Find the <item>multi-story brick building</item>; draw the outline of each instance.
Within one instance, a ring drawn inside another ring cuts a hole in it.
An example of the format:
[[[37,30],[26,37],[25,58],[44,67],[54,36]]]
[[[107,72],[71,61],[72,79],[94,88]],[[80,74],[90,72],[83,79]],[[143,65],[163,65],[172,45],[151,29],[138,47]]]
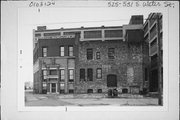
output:
[[[162,37],[163,33],[162,26],[162,14],[160,13],[150,13],[145,23],[144,24],[144,41],[148,44],[148,48],[149,52],[148,51],[149,60],[150,64],[149,65],[146,69],[148,76],[146,80],[145,78],[145,81],[148,87],[147,87],[149,92],[158,92],[159,86],[160,85],[159,81],[160,77],[159,76],[159,72],[161,72],[161,81],[163,81],[163,66],[162,61],[163,55],[163,51],[162,42],[163,44]],[[160,69],[162,70],[159,70]],[[161,83],[162,85],[162,82]]]
[[[144,69],[147,63],[147,54],[144,46],[143,35],[143,16],[133,16],[130,21],[128,25],[108,27],[103,26],[101,27],[91,27],[85,28],[83,27],[79,28],[63,29],[65,28],[49,30],[44,27],[38,27],[38,29],[34,31],[34,92],[41,93],[46,92],[50,93],[106,93],[110,89],[117,89],[119,93],[138,93],[143,90],[144,84],[145,73]]]

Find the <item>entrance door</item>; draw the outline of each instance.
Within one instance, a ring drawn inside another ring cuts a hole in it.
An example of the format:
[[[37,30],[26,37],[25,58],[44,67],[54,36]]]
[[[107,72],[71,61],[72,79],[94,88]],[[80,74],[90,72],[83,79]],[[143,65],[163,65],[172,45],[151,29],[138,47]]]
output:
[[[117,76],[112,74],[111,74],[107,76],[107,87],[117,87]]]
[[[51,88],[51,92],[54,93],[56,92],[56,83],[52,83],[51,86],[52,84]]]

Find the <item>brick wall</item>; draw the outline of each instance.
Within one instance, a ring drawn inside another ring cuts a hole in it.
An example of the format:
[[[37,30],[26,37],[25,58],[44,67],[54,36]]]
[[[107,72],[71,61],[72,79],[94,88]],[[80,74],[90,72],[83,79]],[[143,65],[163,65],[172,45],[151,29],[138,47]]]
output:
[[[92,41],[80,42],[79,45],[79,60],[76,64],[76,81],[75,86],[77,94],[78,93],[87,93],[87,89],[93,89],[93,92],[97,92],[97,89],[102,89],[102,92],[107,92],[108,88],[107,87],[107,75],[112,74],[116,75],[117,77],[117,88],[119,92],[122,92],[122,88],[127,88],[128,90],[130,85],[135,85],[142,86],[143,80],[143,61],[142,48],[141,43],[135,44],[131,43],[130,45],[126,42],[120,40],[116,40],[114,41]],[[127,70],[129,67],[132,68],[133,72],[133,80],[130,84],[127,80]],[[108,57],[108,48],[115,48],[115,59],[111,60]],[[87,69],[92,67],[93,71],[93,81],[87,81]],[[93,49],[93,59],[91,60],[87,60],[86,51],[89,47]],[[86,72],[85,71],[86,75],[86,81],[80,81],[80,68],[84,68]],[[96,76],[96,69],[98,68],[102,68],[102,79],[97,79]],[[96,52],[100,52],[100,59],[96,59]]]

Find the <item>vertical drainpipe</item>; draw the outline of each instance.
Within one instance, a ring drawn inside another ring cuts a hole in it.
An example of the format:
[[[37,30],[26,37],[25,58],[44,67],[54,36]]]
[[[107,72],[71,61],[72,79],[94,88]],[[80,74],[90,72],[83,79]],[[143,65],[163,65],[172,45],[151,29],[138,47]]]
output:
[[[65,79],[66,77],[65,82],[65,94],[68,93],[68,78],[69,80],[68,75],[69,74],[68,71],[69,73],[68,68],[68,58],[66,58],[66,67],[65,65],[66,74],[64,75],[66,75]]]
[[[47,84],[48,88],[47,86],[47,91],[49,91],[49,94],[51,90],[50,89],[49,75],[49,65],[47,68]],[[49,83],[49,87],[48,85]],[[48,89],[49,89],[50,90],[48,90]]]
[[[39,90],[38,89],[39,93],[42,93],[42,88],[43,90],[42,86],[43,88],[43,84],[42,80],[43,82],[42,75],[42,61],[41,60],[43,59],[40,59],[39,63],[40,61],[39,72],[39,78],[38,76],[39,80],[39,86],[38,84]]]
[[[60,92],[60,68],[59,70],[60,66],[58,66],[57,69],[57,77],[58,75],[57,82],[57,92],[61,93]]]

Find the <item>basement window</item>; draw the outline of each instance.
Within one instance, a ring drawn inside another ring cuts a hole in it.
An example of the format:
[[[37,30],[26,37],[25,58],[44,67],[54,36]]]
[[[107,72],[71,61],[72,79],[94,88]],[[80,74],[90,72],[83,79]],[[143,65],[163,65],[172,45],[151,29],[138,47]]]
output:
[[[97,91],[98,93],[102,93],[102,89],[98,89]]]
[[[93,93],[93,89],[89,89],[88,88],[87,93]]]

